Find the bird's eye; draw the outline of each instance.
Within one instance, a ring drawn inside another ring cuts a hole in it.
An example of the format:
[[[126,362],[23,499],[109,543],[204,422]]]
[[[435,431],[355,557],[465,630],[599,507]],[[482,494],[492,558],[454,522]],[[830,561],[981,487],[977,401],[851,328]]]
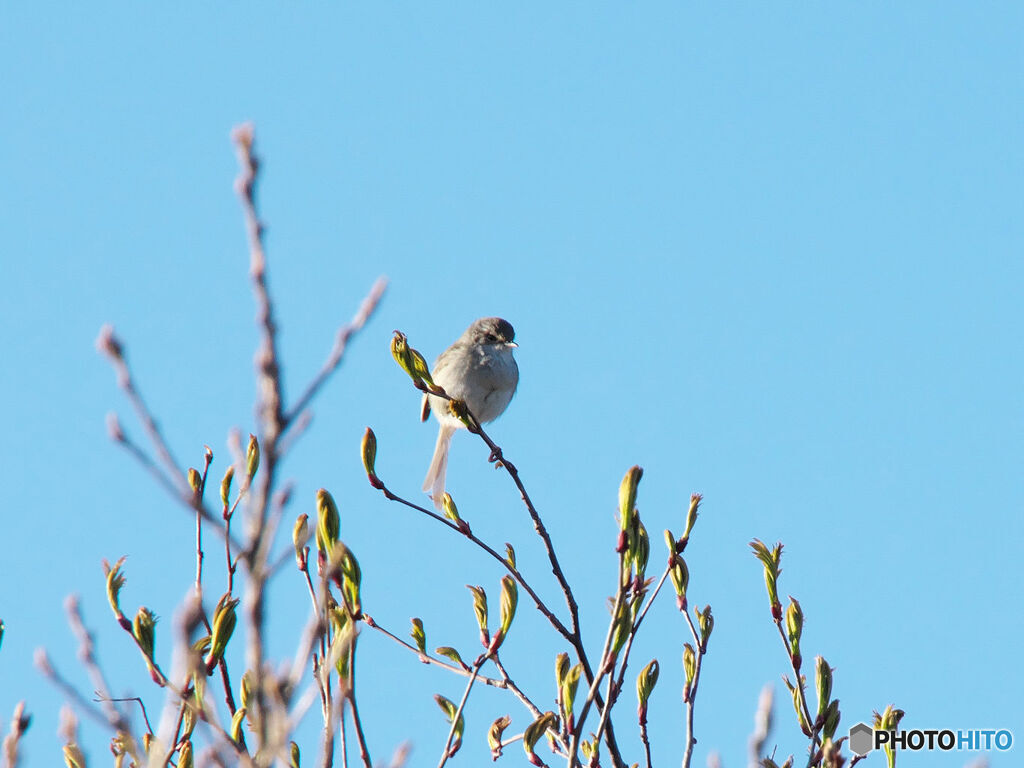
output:
[[[492,333],[487,333],[485,336],[486,341],[491,342],[489,343],[494,343],[498,341],[497,337]]]

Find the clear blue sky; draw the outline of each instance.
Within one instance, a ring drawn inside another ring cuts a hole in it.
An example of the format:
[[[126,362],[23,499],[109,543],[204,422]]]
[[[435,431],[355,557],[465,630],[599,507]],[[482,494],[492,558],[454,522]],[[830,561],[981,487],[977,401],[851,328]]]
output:
[[[102,322],[115,323],[140,381],[179,455],[197,464],[207,442],[224,470],[228,429],[251,430],[253,324],[230,126],[253,119],[265,165],[261,194],[289,393],[297,394],[376,275],[391,277],[387,299],[316,406],[316,422],[284,469],[296,484],[290,515],[313,511],[315,489],[329,487],[342,504],[342,534],[363,564],[366,610],[402,636],[412,615],[424,617],[430,643],[473,651],[475,632],[466,582],[495,589],[501,572],[447,531],[386,502],[365,483],[356,450],[366,424],[378,431],[380,473],[397,492],[417,497],[436,431],[417,422],[418,397],[387,354],[390,330],[401,327],[431,360],[478,315],[500,314],[516,325],[522,376],[518,396],[491,432],[520,468],[577,588],[593,646],[604,637],[604,597],[612,590],[617,482],[632,463],[646,467],[638,504],[651,532],[679,528],[690,492],[705,493],[705,507],[689,551],[692,601],[711,604],[717,618],[697,707],[697,763],[717,749],[728,768],[742,766],[758,691],[772,681],[780,700],[775,736],[781,756],[803,748],[778,679],[786,667],[748,539],[786,542],[782,590],[799,598],[807,616],[803,653],[829,659],[846,727],[895,701],[912,727],[1011,727],[1024,740],[1021,664],[1022,356],[1022,10],[1019,3],[594,3],[299,5],[236,3],[174,5],[8,4],[0,14],[0,296],[3,500],[0,719],[23,697],[35,718],[25,742],[26,765],[52,765],[60,756],[54,728],[61,699],[30,666],[39,645],[84,688],[61,602],[77,591],[117,688],[159,699],[105,603],[100,559],[128,554],[125,606],[149,605],[162,618],[157,650],[168,651],[171,622],[193,572],[191,522],[104,434],[105,412],[119,410],[130,433],[141,434],[92,342]],[[414,766],[436,764],[444,734],[432,693],[458,698],[463,681],[419,664],[379,637],[364,633],[359,657],[382,683],[361,693],[372,753],[380,760],[411,738]],[[487,466],[482,444],[456,436],[449,483],[474,531],[493,543],[514,542],[524,569],[554,604],[559,597],[513,486]],[[656,655],[663,673],[650,705],[656,766],[677,764],[682,751],[681,646],[687,635],[670,599],[656,606],[634,653],[634,670]],[[524,600],[506,650],[510,672],[542,702],[549,701],[556,641]],[[486,764],[485,727],[506,711],[523,727],[525,710],[495,692],[472,695],[463,765]],[[274,590],[272,652],[284,658],[308,605],[299,576],[289,571]],[[641,759],[629,682],[617,727],[631,760]],[[94,764],[105,763],[105,735],[90,727],[85,742]],[[929,755],[914,764],[958,767],[969,755]],[[1014,754],[993,756],[992,766],[1014,765]]]

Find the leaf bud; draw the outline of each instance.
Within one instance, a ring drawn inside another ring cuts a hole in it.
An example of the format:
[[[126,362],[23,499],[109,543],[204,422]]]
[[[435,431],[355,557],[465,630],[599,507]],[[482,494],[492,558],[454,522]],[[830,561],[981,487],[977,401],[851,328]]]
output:
[[[220,496],[224,509],[225,516],[227,514],[229,505],[230,492],[235,470],[234,465],[230,465],[225,472],[220,485]]]
[[[253,479],[258,469],[260,461],[260,448],[256,435],[250,434],[246,452],[246,467],[247,477],[250,482]]]
[[[492,760],[496,760],[502,755],[502,736],[504,732],[511,723],[511,719],[507,714],[496,719],[490,727],[487,736],[488,744],[491,750]]]
[[[307,546],[311,536],[308,520],[308,515],[304,513],[299,515],[293,528],[293,541],[294,549],[297,565],[300,571],[305,570],[308,564],[308,548]]]
[[[410,634],[414,641],[417,648],[421,654],[426,654],[426,638],[423,623],[420,618],[411,618],[412,629]]]
[[[635,465],[626,472],[620,485],[619,498],[619,508],[620,522],[622,530],[626,530],[632,517],[636,502],[638,486],[643,474],[643,469]]]
[[[332,551],[335,543],[338,539],[340,528],[340,518],[337,507],[331,494],[325,489],[321,488],[317,492],[317,506],[318,518],[316,534],[316,542],[318,550],[328,557]]]

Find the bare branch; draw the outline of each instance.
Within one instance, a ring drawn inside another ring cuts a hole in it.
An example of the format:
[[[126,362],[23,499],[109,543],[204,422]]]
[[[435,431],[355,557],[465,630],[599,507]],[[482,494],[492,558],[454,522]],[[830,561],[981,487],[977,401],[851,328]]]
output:
[[[773,701],[774,697],[772,685],[765,685],[762,689],[758,699],[758,703],[754,718],[754,729],[749,739],[748,746],[748,768],[759,768],[763,751],[772,728]]]
[[[288,410],[284,417],[285,431],[289,430],[294,424],[297,417],[303,412],[325,383],[341,364],[348,344],[352,336],[363,328],[376,309],[386,290],[388,283],[387,277],[380,277],[373,285],[350,322],[338,330],[334,346],[320,370],[296,401]]]
[[[25,702],[21,701],[15,707],[8,735],[4,738],[2,747],[4,760],[4,768],[16,768],[19,756],[18,751],[20,740],[29,726],[32,717],[25,712]]]

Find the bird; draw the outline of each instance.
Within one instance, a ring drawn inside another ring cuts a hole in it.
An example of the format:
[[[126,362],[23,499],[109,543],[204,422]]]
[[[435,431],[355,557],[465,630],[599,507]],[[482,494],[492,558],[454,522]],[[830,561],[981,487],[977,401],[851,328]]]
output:
[[[512,351],[519,346],[514,341],[515,333],[511,323],[499,317],[484,317],[473,322],[457,340],[436,358],[431,374],[434,383],[442,387],[448,396],[465,402],[471,414],[482,424],[495,420],[505,411],[517,389],[520,373]],[[432,410],[440,425],[434,452],[423,486],[437,507],[442,508],[450,441],[456,430],[465,427],[464,423],[449,411],[447,400],[434,395],[423,395],[420,421],[427,421]]]

